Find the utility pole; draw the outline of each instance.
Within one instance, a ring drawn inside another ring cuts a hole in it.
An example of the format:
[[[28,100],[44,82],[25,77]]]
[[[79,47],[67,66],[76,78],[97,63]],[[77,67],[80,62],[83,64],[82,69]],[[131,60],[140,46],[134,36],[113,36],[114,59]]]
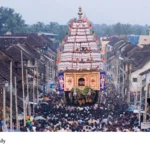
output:
[[[146,85],[145,98],[145,108],[144,121],[144,122],[148,121],[146,120],[147,116],[147,101],[148,89],[148,84],[146,80]]]
[[[106,70],[107,73],[107,64],[108,66],[107,62],[108,64],[107,55],[107,46],[105,46],[105,52],[106,64],[105,62],[106,66],[105,64]]]
[[[45,91],[46,87],[45,89],[46,85],[45,87],[46,81],[46,67],[44,63],[44,84],[43,89],[44,87],[43,92],[43,99],[45,96]]]
[[[4,131],[6,131],[6,93],[5,86],[3,86],[3,115],[4,127]]]
[[[57,76],[57,69],[56,60],[56,56],[55,58],[55,62],[54,63],[55,67],[54,72],[55,70],[55,80]],[[51,63],[51,62],[50,61],[50,63]],[[51,68],[52,70],[52,67]]]
[[[10,131],[12,132],[13,131],[12,122],[12,60],[10,63]]]
[[[118,92],[120,98],[120,74],[121,76],[120,71],[120,60],[118,58],[118,81],[119,85],[118,83],[119,87]]]
[[[140,100],[139,113],[139,127],[141,124],[141,109],[142,97],[142,81],[140,76]]]
[[[117,58],[117,66],[116,64],[117,68],[117,90],[119,93],[119,87],[118,80],[119,68],[119,60]]]
[[[123,73],[123,81],[122,94],[122,98],[124,102],[124,90],[125,78],[124,80],[125,75],[124,72],[121,73]],[[124,71],[124,62],[123,64],[123,71]]]
[[[130,86],[131,78],[131,74],[132,64],[130,63],[128,63],[128,105],[130,102]]]
[[[26,79],[27,91],[27,96],[28,102],[27,103],[28,115],[30,116],[31,115],[30,111],[30,107],[29,96],[29,90],[28,77],[28,72],[26,68]]]
[[[136,94],[136,98],[134,100],[134,109],[136,109],[136,107],[138,96],[138,87],[139,75],[137,78],[137,85]]]
[[[17,98],[18,100],[17,93],[17,84],[16,77],[14,77],[15,85],[15,100],[16,114],[16,127],[17,131],[19,128],[18,115],[18,105]]]
[[[35,78],[35,67],[33,70],[33,116],[35,112],[34,109],[35,103],[34,105],[35,101],[35,93],[34,89],[35,85],[34,86]]]
[[[24,126],[26,126],[26,113],[25,100],[24,87],[24,76],[23,63],[23,53],[21,49],[21,63],[22,77],[22,92],[23,106],[24,120]]]
[[[39,101],[38,92],[38,64],[36,69],[37,69],[36,73],[37,71],[37,99],[36,103],[40,102]]]

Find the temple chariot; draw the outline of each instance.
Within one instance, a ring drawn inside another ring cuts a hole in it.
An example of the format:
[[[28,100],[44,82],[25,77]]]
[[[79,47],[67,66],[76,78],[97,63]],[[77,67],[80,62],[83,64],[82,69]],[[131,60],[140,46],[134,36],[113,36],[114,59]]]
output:
[[[67,104],[82,105],[88,104],[92,104],[97,102],[99,98],[100,86],[100,72],[102,68],[103,63],[101,59],[100,47],[98,38],[96,38],[94,30],[93,30],[91,22],[86,18],[88,17],[83,16],[82,9],[80,6],[78,14],[79,18],[77,19],[73,19],[70,21],[68,34],[66,32],[66,36],[62,42],[62,49],[58,51],[58,57],[57,61],[58,69],[59,74],[58,72],[59,87],[60,91],[64,92],[65,101]]]

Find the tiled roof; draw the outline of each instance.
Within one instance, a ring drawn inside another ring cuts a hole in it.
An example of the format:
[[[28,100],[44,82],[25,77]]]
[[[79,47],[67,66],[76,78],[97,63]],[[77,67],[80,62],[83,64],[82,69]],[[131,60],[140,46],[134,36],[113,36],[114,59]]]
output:
[[[21,61],[21,51],[20,47],[19,47],[15,45],[13,46],[11,46],[7,49],[2,51],[10,57],[14,59],[12,60],[19,61],[17,62]],[[23,53],[23,60],[26,61],[30,59],[32,57],[30,56],[24,52]]]
[[[31,46],[34,47],[42,47],[46,45],[47,45],[47,40],[45,40],[45,39],[41,37],[36,34],[30,34],[26,40],[26,43]]]
[[[140,49],[139,47],[134,45],[130,43],[128,44],[123,48],[121,54],[123,55],[121,56],[129,57],[127,56],[134,52]]]
[[[111,39],[110,37],[110,43],[109,41],[108,45],[114,46],[114,44],[116,44],[119,40],[120,39],[116,37],[112,37]]]
[[[29,45],[28,44],[24,44],[22,45],[21,45],[26,51],[28,54],[31,54],[29,55],[36,59],[40,59],[40,53],[35,49]]]
[[[133,64],[133,71],[135,71],[143,67],[146,63],[150,61],[150,46],[147,46],[143,48],[138,50],[133,53],[132,54],[129,58],[133,58],[134,59]]]
[[[24,42],[26,38],[27,37],[23,37],[19,36],[21,37],[15,36],[0,36],[0,49],[8,48],[10,46],[14,44],[20,43],[24,43]]]

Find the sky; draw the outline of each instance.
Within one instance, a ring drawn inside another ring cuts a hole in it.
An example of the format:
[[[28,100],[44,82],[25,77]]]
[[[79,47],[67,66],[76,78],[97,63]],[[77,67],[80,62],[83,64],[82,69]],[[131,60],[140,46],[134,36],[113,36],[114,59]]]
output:
[[[150,10],[150,0],[0,0],[0,5],[6,7],[12,8],[16,11],[14,12],[20,13],[27,24],[32,24],[38,22],[38,21],[46,23],[53,22],[57,22],[60,24],[65,24],[72,18],[78,17],[77,13],[78,11],[79,6],[81,6],[83,10],[83,13],[85,13],[89,20],[96,24],[100,24],[104,23],[109,24],[113,24],[119,22],[123,23],[138,24],[144,25],[146,24],[150,25],[150,16],[149,18]]]

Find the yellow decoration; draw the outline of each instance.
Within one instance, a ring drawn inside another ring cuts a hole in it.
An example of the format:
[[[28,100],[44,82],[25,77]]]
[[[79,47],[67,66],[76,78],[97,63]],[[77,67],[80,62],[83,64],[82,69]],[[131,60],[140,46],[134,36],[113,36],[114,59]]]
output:
[[[81,90],[82,90],[87,86],[93,89],[94,90],[99,90],[100,88],[100,73],[97,71],[98,72],[94,71],[93,72],[87,71],[83,71],[79,72],[70,72],[72,73],[66,72],[64,74],[64,90],[67,91],[71,91],[71,89],[75,87],[80,89]],[[84,79],[84,86],[80,86],[80,84],[78,83],[81,77],[82,78]],[[70,80],[73,82],[68,82]]]

